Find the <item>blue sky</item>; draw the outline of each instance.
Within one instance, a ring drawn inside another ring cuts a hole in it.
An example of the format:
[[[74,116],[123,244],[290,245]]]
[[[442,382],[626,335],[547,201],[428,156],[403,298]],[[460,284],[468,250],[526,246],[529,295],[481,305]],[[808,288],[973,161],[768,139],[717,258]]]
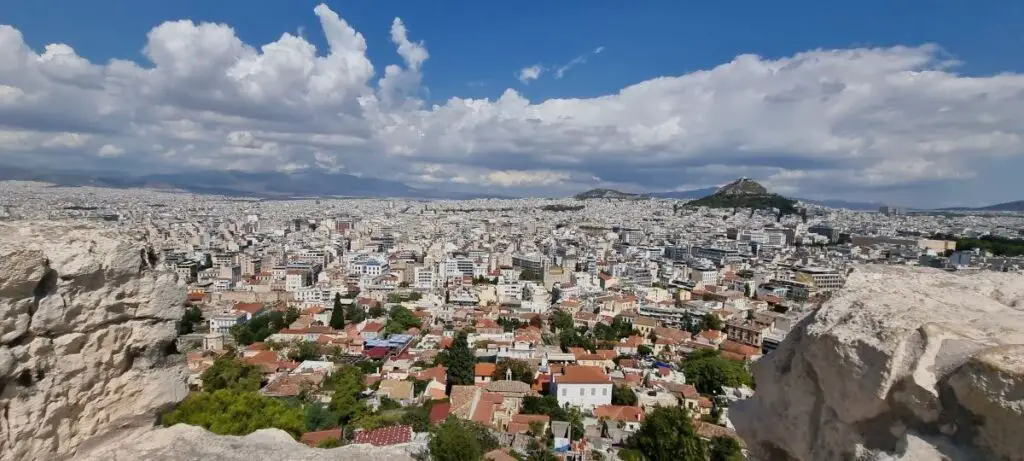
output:
[[[327,167],[430,187],[555,195],[599,185],[639,191],[694,188],[723,183],[741,171],[789,194],[867,200],[895,199],[912,204],[926,204],[954,185],[972,192],[953,194],[951,200],[975,203],[1024,198],[1024,188],[995,179],[1018,161],[1022,149],[1019,116],[997,98],[984,104],[984,95],[1017,94],[1024,47],[1024,2],[909,1],[641,2],[580,1],[536,2],[330,2],[326,5],[366,39],[365,57],[373,66],[373,77],[344,88],[352,94],[378,93],[385,66],[399,65],[411,80],[401,98],[410,104],[338,116],[310,102],[295,113],[324,123],[311,133],[352,138],[327,149],[294,141],[307,131],[290,126],[270,126],[265,119],[209,121],[209,112],[237,115],[231,107],[252,107],[253,101],[224,101],[224,107],[180,107],[172,100],[155,100],[123,110],[114,94],[173,95],[170,80],[201,87],[197,75],[163,77],[132,75],[138,82],[111,81],[110,59],[134,60],[139,69],[160,68],[146,55],[147,34],[165,22],[184,19],[230,25],[238,40],[256,50],[287,33],[299,34],[323,56],[330,50],[313,1],[178,0],[174,2],[7,0],[0,21],[20,31],[26,49],[41,56],[48,44],[63,43],[103,73],[104,96],[123,125],[104,127],[117,135],[106,139],[86,129],[62,133],[62,156],[76,156],[75,149],[90,150],[87,160],[102,164],[112,159],[140,170],[172,168],[189,148],[210,158],[230,147],[225,161],[186,159],[193,167],[270,169]],[[817,86],[838,88],[837,115],[814,136],[801,132],[814,123],[813,111],[832,112],[829,104],[794,108],[792,101],[817,101]],[[428,58],[414,65],[398,53],[390,29],[399,16],[412,45],[421,46]],[[945,83],[917,83],[909,90],[897,81],[909,72],[941,72]],[[637,96],[609,102],[601,98],[643,82],[661,82]],[[472,119],[482,110],[449,104],[449,98],[487,99],[487,117]],[[196,124],[197,135],[137,129],[148,123],[165,128],[173,120],[174,126]],[[159,123],[139,113],[172,107],[179,112]],[[27,80],[0,73],[0,82],[29,94]],[[525,83],[516,78],[524,68],[535,65],[542,69],[539,78]],[[773,106],[749,106],[739,97],[748,89]],[[555,79],[556,70],[581,57],[585,59]],[[919,111],[946,116],[921,124]],[[992,89],[965,88],[976,76]],[[42,83],[32,91],[71,91]],[[859,178],[835,185],[844,170]],[[143,134],[164,140],[144,147]],[[586,104],[542,103],[578,98]],[[750,112],[765,117],[738,125]],[[772,131],[754,132],[753,125],[772,125]],[[907,125],[897,134],[891,116]],[[685,77],[678,88],[664,80]],[[736,58],[747,54],[760,56],[751,62]],[[961,126],[957,120],[987,117]],[[28,134],[43,128],[18,126]],[[48,142],[40,137],[32,153]],[[881,81],[894,86],[879,93]],[[300,98],[280,93],[283,102]],[[573,135],[587,141],[574,146]],[[266,87],[259,94],[280,94]],[[772,77],[771,68],[788,79]]]

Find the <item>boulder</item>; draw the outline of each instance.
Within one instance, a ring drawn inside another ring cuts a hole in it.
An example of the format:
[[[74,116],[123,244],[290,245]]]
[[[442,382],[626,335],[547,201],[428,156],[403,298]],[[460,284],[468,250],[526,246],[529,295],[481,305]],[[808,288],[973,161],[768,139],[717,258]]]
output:
[[[154,259],[144,243],[131,240],[118,232],[82,223],[0,223],[0,461],[65,459],[91,441],[152,427],[156,414],[183,399],[187,393],[185,362],[172,353],[177,321],[181,318],[186,294],[174,275],[153,270]]]
[[[857,266],[844,288],[796,326],[779,348],[752,366],[758,389],[753,397],[730,407],[730,418],[756,460],[1024,460],[1024,397],[1024,278],[1017,274],[987,272],[964,275],[935,269],[899,266]]]
[[[136,440],[123,439],[82,454],[74,459],[78,461],[127,461],[131,460],[164,461],[216,460],[221,461],[329,461],[342,460],[365,461],[412,461],[414,455],[424,448],[423,443],[412,443],[381,447],[363,444],[353,445],[330,449],[321,449],[308,447],[296,441],[286,432],[275,429],[259,430],[245,436],[218,436],[198,427],[180,424],[172,427],[157,429]]]

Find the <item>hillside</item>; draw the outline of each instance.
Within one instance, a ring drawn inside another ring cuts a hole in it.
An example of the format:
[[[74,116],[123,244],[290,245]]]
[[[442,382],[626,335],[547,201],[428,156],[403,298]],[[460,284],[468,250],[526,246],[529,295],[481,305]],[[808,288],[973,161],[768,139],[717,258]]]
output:
[[[979,208],[974,208],[974,210],[983,211],[1001,211],[1024,212],[1024,200],[1016,201],[1001,203]]]
[[[609,189],[603,189],[599,188],[597,189],[592,189],[574,196],[574,198],[578,200],[597,199],[637,199],[644,197],[638,194],[627,193]]]
[[[714,193],[699,199],[688,202],[685,206],[690,207],[729,208],[746,208],[762,210],[777,209],[783,214],[799,214],[795,201],[770,192],[760,184],[748,178],[740,178],[720,188]]]

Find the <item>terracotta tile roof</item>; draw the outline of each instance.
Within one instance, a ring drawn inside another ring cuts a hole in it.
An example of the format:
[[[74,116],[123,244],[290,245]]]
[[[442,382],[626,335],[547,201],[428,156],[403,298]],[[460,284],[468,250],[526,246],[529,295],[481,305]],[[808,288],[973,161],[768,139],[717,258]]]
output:
[[[610,379],[606,373],[599,367],[583,366],[566,366],[564,370],[564,375],[556,377],[555,382],[565,384],[592,384],[611,383]]]
[[[606,418],[615,421],[639,422],[644,419],[644,412],[642,408],[633,406],[607,405],[602,405],[594,408],[593,413],[595,418]]]
[[[720,331],[716,330],[704,330],[699,333],[700,337],[710,340],[718,340],[723,338],[726,335]]]
[[[354,438],[352,443],[367,443],[376,446],[385,446],[406,443],[412,440],[412,427],[407,425],[402,426],[391,426],[369,431],[358,432]]]
[[[711,400],[705,397],[701,396],[702,397],[698,397],[698,405],[702,408],[704,408],[709,409],[713,407]]]
[[[367,332],[379,332],[384,329],[384,325],[374,322],[368,322],[364,327],[362,331]]]
[[[451,413],[464,419],[470,419],[471,415],[470,413],[473,401],[480,389],[474,386],[462,385],[453,385],[450,392]]]
[[[724,358],[735,361],[747,361],[748,357],[747,355],[731,352],[732,351],[720,350],[720,355]]]
[[[307,432],[302,434],[300,441],[305,444],[314,447],[328,440],[340,440],[342,436],[342,431],[341,427],[336,429],[331,429],[320,431]]]
[[[435,380],[441,383],[446,383],[446,368],[439,364],[438,366],[420,371],[414,375],[416,379],[425,380]]]
[[[496,364],[492,363],[476,363],[474,370],[474,375],[477,377],[491,377],[496,370]]]
[[[451,411],[451,403],[447,402],[440,402],[442,403],[437,403],[432,406],[429,413],[429,418],[430,424],[438,424],[444,421],[449,415]]]
[[[679,392],[681,396],[685,399],[696,399],[700,397],[699,393],[693,385],[685,384],[679,384],[675,386],[670,386],[670,390]]]
[[[550,417],[546,415],[517,414],[513,415],[511,421],[517,423],[527,425],[531,422],[537,421],[547,425],[550,421]]]
[[[264,305],[260,303],[238,303],[233,306],[233,310],[239,311],[246,312],[250,314],[255,314],[264,309]]]
[[[745,444],[734,431],[722,426],[720,426],[702,421],[694,421],[694,424],[697,435],[706,439],[710,439],[719,436],[730,437],[740,442],[741,446]]]
[[[748,358],[762,355],[761,350],[756,347],[744,344],[731,340],[725,340],[720,346],[721,350],[747,356]]]
[[[255,342],[245,347],[245,349],[249,351],[265,351],[269,350],[268,346],[263,342]]]
[[[273,363],[279,360],[276,352],[271,351],[267,350],[263,350],[250,357],[246,357],[242,359],[244,361],[250,364],[257,365],[268,363]]]

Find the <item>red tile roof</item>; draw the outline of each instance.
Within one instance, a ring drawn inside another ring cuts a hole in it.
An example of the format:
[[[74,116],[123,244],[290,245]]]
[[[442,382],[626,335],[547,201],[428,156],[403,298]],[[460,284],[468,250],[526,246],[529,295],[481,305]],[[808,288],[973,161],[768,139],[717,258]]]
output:
[[[607,405],[602,405],[594,408],[593,413],[595,418],[607,418],[614,421],[641,422],[644,418],[644,412],[642,408],[633,406]]]
[[[409,442],[412,438],[412,426],[404,425],[406,426],[394,426],[382,428],[370,431],[364,431],[357,433],[353,440],[355,444],[366,443],[376,446],[385,446]]]
[[[474,370],[474,375],[477,377],[491,377],[496,370],[496,364],[492,363],[476,363]]]
[[[432,406],[429,413],[429,418],[430,424],[438,424],[444,421],[449,416],[451,408],[451,404],[448,402],[440,402],[442,403],[437,403]]]
[[[594,384],[611,383],[610,379],[606,373],[600,367],[582,366],[566,366],[564,370],[564,375],[556,377],[555,382],[563,384]]]
[[[336,429],[331,429],[320,431],[307,432],[302,434],[300,441],[305,444],[314,447],[328,440],[340,440],[342,436],[342,431],[341,427]]]

